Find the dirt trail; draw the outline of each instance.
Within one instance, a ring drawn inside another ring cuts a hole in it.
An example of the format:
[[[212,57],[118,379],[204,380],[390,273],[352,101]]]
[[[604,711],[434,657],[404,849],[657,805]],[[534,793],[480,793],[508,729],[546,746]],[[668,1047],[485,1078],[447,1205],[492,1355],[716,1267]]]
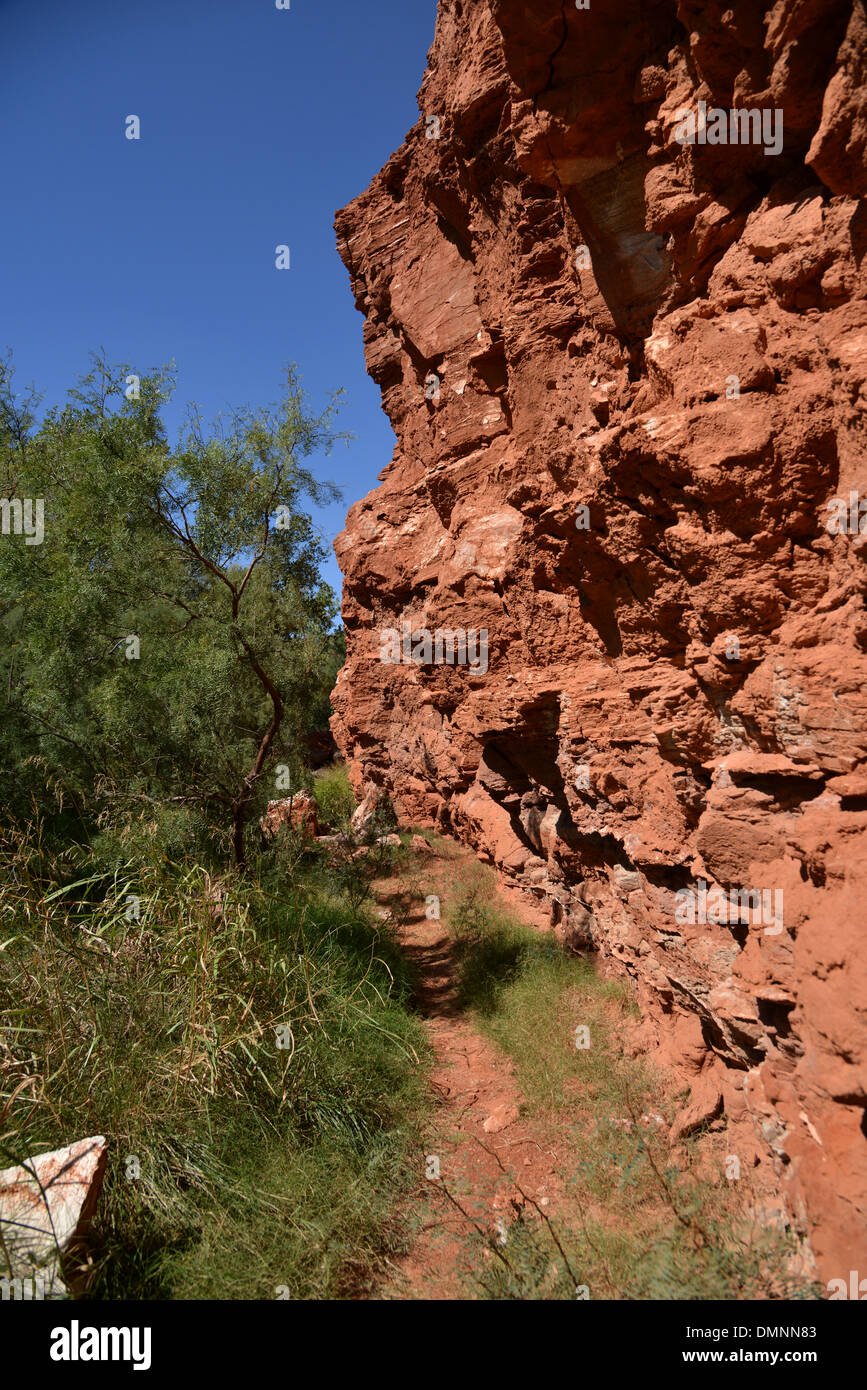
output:
[[[415,1000],[423,1015],[436,1058],[432,1076],[437,1105],[426,1154],[439,1162],[440,1181],[421,1176],[418,1198],[422,1218],[410,1252],[392,1265],[392,1277],[375,1296],[387,1299],[445,1299],[478,1297],[471,1274],[485,1261],[496,1261],[496,1254],[481,1247],[480,1231],[508,1250],[508,1228],[521,1207],[527,1220],[539,1220],[530,1203],[525,1204],[518,1187],[550,1216],[555,1216],[563,1189],[558,1176],[557,1141],[538,1124],[520,1115],[522,1101],[510,1060],[479,1032],[469,1017],[461,1011],[457,998],[455,948],[448,930],[450,892],[458,865],[475,862],[469,853],[457,847],[447,857],[425,861],[422,870],[430,892],[440,894],[443,920],[427,920],[424,903],[394,914],[399,940],[420,974]],[[380,884],[376,895],[383,908],[389,908],[393,885]],[[462,1215],[447,1193],[464,1209]]]

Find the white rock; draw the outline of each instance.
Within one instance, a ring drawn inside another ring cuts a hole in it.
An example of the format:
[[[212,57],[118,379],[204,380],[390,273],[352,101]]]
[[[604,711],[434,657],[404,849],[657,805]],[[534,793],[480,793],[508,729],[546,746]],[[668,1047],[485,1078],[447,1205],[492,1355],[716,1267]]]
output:
[[[93,1215],[104,1175],[107,1147],[105,1137],[94,1136],[57,1150],[27,1159],[25,1164],[0,1171],[0,1278],[29,1281],[35,1275],[43,1291],[29,1296],[55,1298],[67,1295],[60,1268],[61,1255],[83,1237]],[[4,1298],[9,1296],[8,1284],[3,1286]]]

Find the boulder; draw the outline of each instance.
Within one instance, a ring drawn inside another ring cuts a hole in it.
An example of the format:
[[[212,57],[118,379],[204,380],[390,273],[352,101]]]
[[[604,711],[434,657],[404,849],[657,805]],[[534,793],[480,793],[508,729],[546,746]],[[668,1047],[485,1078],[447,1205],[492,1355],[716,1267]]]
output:
[[[66,1297],[67,1291],[62,1264],[63,1259],[84,1237],[95,1210],[105,1171],[107,1148],[105,1137],[96,1136],[75,1142],[66,1147],[29,1158],[24,1164],[0,1171],[0,1257],[12,1266],[2,1272],[14,1285],[14,1296],[56,1298]],[[23,1281],[20,1295],[17,1281]]]
[[[353,814],[350,823],[350,828],[353,835],[362,836],[375,827],[383,827],[397,824],[397,818],[387,790],[380,786],[371,786]]]
[[[273,838],[285,825],[300,833],[306,839],[315,839],[319,834],[318,807],[314,796],[304,788],[287,798],[270,802],[260,824],[263,834],[269,839]]]
[[[693,1088],[689,1104],[680,1111],[671,1127],[669,1141],[673,1144],[689,1136],[722,1115],[724,1107],[723,1095],[717,1086],[711,1083],[703,1084],[699,1082]]]

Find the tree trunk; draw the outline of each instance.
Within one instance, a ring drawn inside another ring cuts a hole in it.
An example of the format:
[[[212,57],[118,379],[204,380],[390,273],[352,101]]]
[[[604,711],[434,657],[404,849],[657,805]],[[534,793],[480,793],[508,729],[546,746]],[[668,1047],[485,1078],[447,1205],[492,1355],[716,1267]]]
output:
[[[282,721],[284,709],[281,696],[243,636],[239,633],[239,639],[247,654],[254,671],[271,699],[274,711],[272,719],[260,743],[254,765],[244,779],[241,791],[232,808],[233,814],[232,844],[236,867],[246,869],[247,861],[244,837],[244,826],[247,807],[251,799],[269,751]]]

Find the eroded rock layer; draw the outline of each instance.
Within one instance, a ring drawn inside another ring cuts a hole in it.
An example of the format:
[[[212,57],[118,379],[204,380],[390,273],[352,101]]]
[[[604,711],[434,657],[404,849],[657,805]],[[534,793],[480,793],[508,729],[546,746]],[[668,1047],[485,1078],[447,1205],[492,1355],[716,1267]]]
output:
[[[587,9],[556,0],[443,0],[420,100],[421,120],[366,193],[337,216],[339,244],[365,324],[366,359],[398,439],[379,489],[353,507],[338,545],[349,656],[335,692],[335,732],[359,793],[385,787],[408,822],[435,824],[469,843],[569,941],[591,944],[637,982],[645,1012],[645,1044],[691,1081],[686,1129],[698,1118],[729,1126],[731,1154],[777,1193],[784,1220],[809,1237],[822,1279],[867,1273],[867,678],[865,401],[867,394],[867,99],[867,22],[861,0],[739,0],[736,7],[694,0],[593,0]],[[436,662],[436,631],[487,633],[487,657],[474,666]]]

